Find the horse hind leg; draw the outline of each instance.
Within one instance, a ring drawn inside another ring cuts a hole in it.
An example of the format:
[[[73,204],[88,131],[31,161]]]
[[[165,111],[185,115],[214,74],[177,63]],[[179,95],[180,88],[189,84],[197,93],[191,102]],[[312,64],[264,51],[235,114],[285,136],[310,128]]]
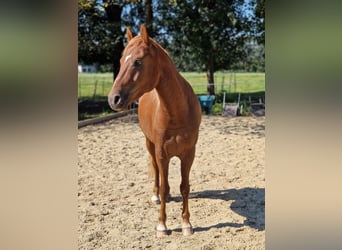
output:
[[[156,204],[160,204],[159,191],[159,171],[157,167],[157,165],[155,160],[151,155],[150,160],[149,174],[150,173],[152,172],[153,176],[154,174],[154,179],[153,194],[151,198],[151,201]]]
[[[190,216],[188,204],[188,200],[190,188],[189,181],[189,177],[191,166],[193,162],[195,154],[195,147],[188,152],[185,153],[181,159],[181,175],[182,179],[180,187],[180,191],[182,195],[183,200],[182,217],[182,232],[184,236],[192,235],[193,233],[193,229],[189,219],[190,219]]]

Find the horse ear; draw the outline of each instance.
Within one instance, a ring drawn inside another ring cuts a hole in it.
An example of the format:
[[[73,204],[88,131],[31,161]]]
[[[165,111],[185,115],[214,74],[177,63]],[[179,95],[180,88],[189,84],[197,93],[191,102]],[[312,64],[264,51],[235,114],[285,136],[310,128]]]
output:
[[[129,27],[126,28],[126,32],[128,43],[133,37],[133,36],[131,31]]]
[[[145,25],[141,25],[140,28],[140,34],[144,43],[149,44],[149,38]]]

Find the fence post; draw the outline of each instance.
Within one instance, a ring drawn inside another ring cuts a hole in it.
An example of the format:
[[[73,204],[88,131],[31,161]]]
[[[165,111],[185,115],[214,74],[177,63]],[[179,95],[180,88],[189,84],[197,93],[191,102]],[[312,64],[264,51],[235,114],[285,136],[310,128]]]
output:
[[[98,80],[96,80],[95,83],[93,95],[93,99],[95,99],[96,93],[97,88]]]
[[[81,85],[79,76],[78,78],[78,97],[81,97],[81,89],[80,85]]]
[[[224,109],[225,105],[226,92],[224,92],[223,99],[223,104],[222,109]]]
[[[102,85],[102,95],[105,96],[104,90],[105,78],[103,78]]]

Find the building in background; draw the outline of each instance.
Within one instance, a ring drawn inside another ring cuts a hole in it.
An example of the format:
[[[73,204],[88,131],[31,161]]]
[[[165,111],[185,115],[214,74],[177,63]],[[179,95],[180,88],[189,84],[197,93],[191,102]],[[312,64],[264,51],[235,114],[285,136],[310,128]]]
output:
[[[78,72],[81,73],[96,73],[97,71],[97,66],[96,64],[92,64],[88,65],[89,64],[84,64],[80,63],[79,65],[78,63]]]

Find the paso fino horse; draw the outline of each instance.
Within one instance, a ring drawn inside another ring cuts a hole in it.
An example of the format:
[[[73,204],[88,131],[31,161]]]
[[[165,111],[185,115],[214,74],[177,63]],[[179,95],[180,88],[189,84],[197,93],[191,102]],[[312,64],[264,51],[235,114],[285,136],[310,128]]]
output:
[[[170,189],[168,181],[168,171],[170,159],[175,156],[181,160],[181,179],[180,190],[183,199],[182,220],[182,229],[183,235],[191,235],[193,230],[189,220],[190,215],[188,206],[189,186],[189,173],[195,154],[195,146],[197,142],[201,117],[201,109],[197,98],[189,84],[178,72],[167,52],[158,43],[148,36],[145,26],[141,24],[140,31],[140,36],[133,37],[129,28],[125,29],[128,41],[120,61],[121,67],[118,75],[108,96],[108,102],[111,108],[115,110],[125,109],[134,101],[139,99],[138,114],[140,126],[146,138],[146,144],[150,157],[150,170],[154,175],[154,183],[152,201],[160,204],[159,221],[157,228],[157,237],[167,235],[166,218],[165,208]]]

